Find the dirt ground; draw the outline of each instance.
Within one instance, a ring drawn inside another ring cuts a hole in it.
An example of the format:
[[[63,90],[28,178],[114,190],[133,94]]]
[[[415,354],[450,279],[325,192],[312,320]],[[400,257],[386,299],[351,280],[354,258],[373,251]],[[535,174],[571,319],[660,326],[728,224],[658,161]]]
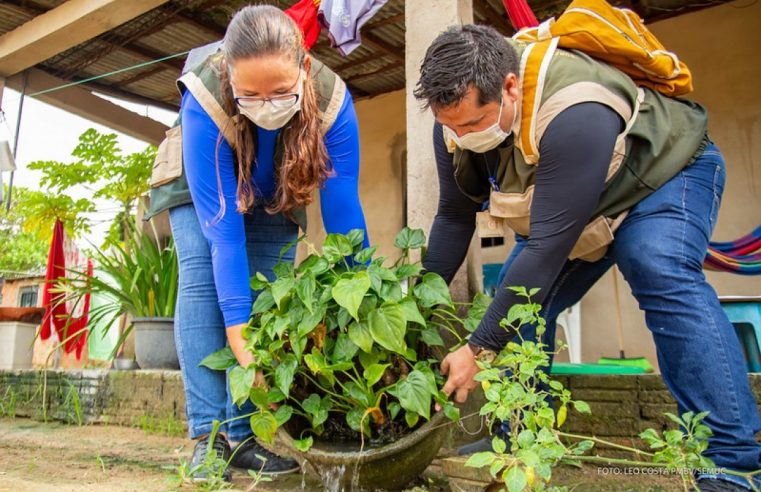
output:
[[[0,419],[0,492],[32,492],[65,491],[88,492],[169,491],[179,489],[170,482],[181,459],[189,459],[193,442],[184,438],[149,435],[138,429],[98,425],[77,427],[55,423],[43,423],[25,419]],[[561,468],[555,474],[559,482],[576,491],[617,491],[650,492],[680,490],[679,481],[673,477],[642,476],[604,475],[595,467],[590,466],[580,470]],[[293,474],[269,483],[261,483],[257,489],[267,491],[322,490],[320,483],[313,477]],[[426,486],[416,487],[415,491],[444,491],[450,489],[432,466]],[[252,482],[245,474],[235,472],[233,490],[246,491]],[[187,485],[178,490],[194,490]]]

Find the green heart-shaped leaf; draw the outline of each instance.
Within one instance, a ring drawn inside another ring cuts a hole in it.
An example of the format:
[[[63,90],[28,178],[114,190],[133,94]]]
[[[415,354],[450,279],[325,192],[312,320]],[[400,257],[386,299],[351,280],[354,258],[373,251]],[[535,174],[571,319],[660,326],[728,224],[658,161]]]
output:
[[[404,339],[406,328],[406,321],[403,310],[399,304],[393,303],[384,303],[381,307],[371,312],[368,317],[369,329],[374,341],[386,349],[396,352],[402,355],[406,355],[406,345]]]
[[[367,272],[361,271],[353,275],[353,277],[339,280],[332,288],[332,297],[338,304],[346,309],[351,314],[353,318],[359,321],[358,316],[358,309],[364,296],[370,288],[370,280]]]

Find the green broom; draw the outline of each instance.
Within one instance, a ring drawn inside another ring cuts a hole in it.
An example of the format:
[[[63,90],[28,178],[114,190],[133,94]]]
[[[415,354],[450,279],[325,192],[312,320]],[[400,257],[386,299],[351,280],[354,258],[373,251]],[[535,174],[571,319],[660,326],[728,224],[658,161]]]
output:
[[[624,350],[623,328],[622,313],[619,296],[618,273],[618,269],[615,264],[613,267],[613,275],[614,291],[617,320],[616,326],[619,349],[619,358],[605,357],[600,358],[596,363],[604,365],[611,365],[641,368],[645,373],[650,373],[655,370],[647,358],[643,357],[626,358]]]

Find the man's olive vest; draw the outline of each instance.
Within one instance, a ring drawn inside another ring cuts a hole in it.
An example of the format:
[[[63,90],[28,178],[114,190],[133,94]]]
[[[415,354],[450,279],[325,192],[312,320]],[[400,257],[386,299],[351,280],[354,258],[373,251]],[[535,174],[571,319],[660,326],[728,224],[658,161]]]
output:
[[[554,118],[567,107],[584,102],[602,103],[616,111],[627,125],[617,139],[611,159],[604,189],[591,221],[584,230],[569,257],[595,261],[603,256],[613,239],[613,233],[625,217],[627,210],[664,184],[701,154],[706,144],[707,115],[703,107],[691,101],[666,97],[650,89],[637,87],[627,75],[580,52],[557,49],[549,64],[540,77],[538,87],[524,87],[525,55],[528,51],[524,43],[508,40],[516,49],[521,59],[521,72],[519,78],[521,97],[512,134],[498,149],[499,159],[494,177],[500,190],[494,190],[475,170],[475,153],[458,148],[451,142],[447,144],[453,153],[454,173],[457,184],[464,194],[480,204],[489,200],[489,212],[492,217],[501,220],[520,235],[529,236],[530,211],[538,159],[528,161],[517,142],[521,142],[521,117],[528,111],[533,113],[532,139],[537,150],[544,132]]]
[[[165,210],[192,202],[188,186],[183,169],[181,133],[181,122],[179,118],[175,125],[166,133],[167,137],[159,146],[151,178],[150,207],[145,216],[145,221]],[[202,61],[179,78],[177,84],[181,94],[188,90],[214,122],[229,145],[235,150],[234,130],[236,119],[245,116],[228,114],[224,109],[219,73],[223,68],[221,47],[218,43],[216,50]],[[321,114],[323,136],[331,128],[344,101],[347,86],[335,73],[316,59],[312,57],[310,72],[314,84],[319,109]],[[288,130],[287,126],[279,134],[275,145],[274,163],[276,176],[282,160],[284,148],[283,137]],[[302,207],[292,212],[295,220],[302,229],[306,231],[306,212]]]

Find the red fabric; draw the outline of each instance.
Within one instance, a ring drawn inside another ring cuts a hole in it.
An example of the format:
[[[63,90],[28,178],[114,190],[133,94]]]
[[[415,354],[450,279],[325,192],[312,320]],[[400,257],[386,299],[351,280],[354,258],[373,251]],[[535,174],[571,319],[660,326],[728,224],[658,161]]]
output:
[[[510,21],[516,30],[516,31],[526,27],[534,27],[539,24],[532,10],[526,0],[503,0],[503,4],[507,12]]]
[[[300,28],[303,34],[305,49],[310,50],[316,42],[319,36],[321,27],[317,19],[317,14],[320,0],[300,0],[292,6],[284,11],[288,15],[293,19]]]
[[[66,340],[64,344],[64,349],[67,354],[75,350],[77,359],[81,359],[81,354],[87,339],[87,332],[86,327],[88,316],[90,300],[90,295],[86,294],[83,307],[82,316],[78,318],[71,317],[67,310],[66,304],[60,301],[64,294],[51,292],[51,288],[55,289],[55,283],[58,278],[65,277],[66,271],[64,248],[65,239],[62,221],[57,220],[54,227],[54,232],[48,258],[42,302],[46,309],[41,328],[40,335],[43,340],[50,338],[52,331],[51,325],[55,329],[60,341]],[[88,258],[87,265],[87,275],[91,277],[93,268],[92,263]],[[78,333],[78,336],[71,336]]]

